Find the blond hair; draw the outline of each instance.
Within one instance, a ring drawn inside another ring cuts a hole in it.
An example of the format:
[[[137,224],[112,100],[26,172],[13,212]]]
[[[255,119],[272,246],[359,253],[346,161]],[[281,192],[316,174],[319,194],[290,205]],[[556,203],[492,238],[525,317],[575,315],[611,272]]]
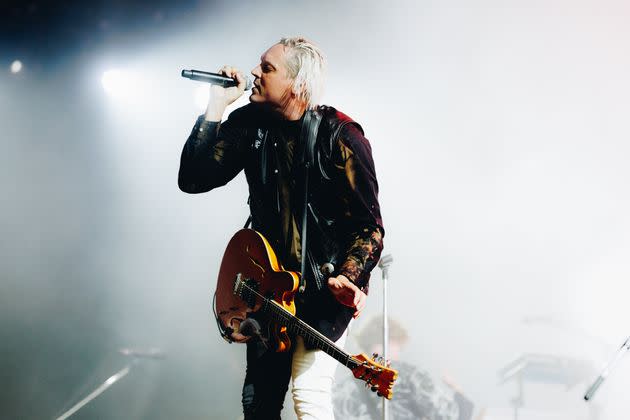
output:
[[[320,49],[312,42],[302,37],[290,37],[282,38],[278,43],[288,48],[286,56],[286,65],[289,76],[293,79],[293,92],[297,94],[300,99],[304,101],[309,109],[313,108],[317,106],[323,92],[325,82],[326,60]]]

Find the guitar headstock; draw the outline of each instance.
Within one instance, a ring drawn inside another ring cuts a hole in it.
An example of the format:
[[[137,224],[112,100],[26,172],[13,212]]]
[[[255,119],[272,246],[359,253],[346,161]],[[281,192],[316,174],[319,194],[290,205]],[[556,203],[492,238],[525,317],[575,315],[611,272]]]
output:
[[[359,354],[352,357],[359,362],[357,366],[351,369],[355,377],[366,382],[366,387],[370,388],[380,396],[391,399],[393,395],[392,387],[398,375],[397,371],[390,368],[388,364],[381,360],[379,360],[377,355],[371,358],[364,354]]]

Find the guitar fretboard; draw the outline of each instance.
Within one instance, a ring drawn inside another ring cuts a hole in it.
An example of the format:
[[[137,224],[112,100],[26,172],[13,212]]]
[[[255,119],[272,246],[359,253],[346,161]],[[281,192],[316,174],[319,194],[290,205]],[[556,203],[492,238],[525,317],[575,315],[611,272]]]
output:
[[[243,298],[243,292],[254,295],[262,300],[262,305],[261,310],[265,312],[271,320],[286,327],[292,333],[302,336],[305,342],[325,352],[336,360],[350,369],[354,369],[363,363],[341,349],[332,341],[315,329],[286,310],[274,301],[263,296],[243,281],[241,281],[237,288],[237,293]]]

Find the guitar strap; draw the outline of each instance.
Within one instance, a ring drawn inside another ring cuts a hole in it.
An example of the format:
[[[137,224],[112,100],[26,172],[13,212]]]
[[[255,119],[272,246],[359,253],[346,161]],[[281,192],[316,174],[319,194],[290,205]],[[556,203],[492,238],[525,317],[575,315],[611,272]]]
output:
[[[302,146],[298,163],[302,168],[304,182],[301,212],[298,216],[298,222],[301,227],[301,267],[300,271],[302,274],[300,277],[299,291],[304,292],[306,285],[304,275],[306,268],[306,262],[308,258],[307,249],[308,189],[310,168],[314,167],[315,157],[315,147],[319,128],[322,118],[322,113],[317,109],[312,109],[305,112],[300,135],[300,145]],[[250,214],[243,228],[247,228],[251,225],[252,218]]]
[[[322,114],[316,108],[306,111],[303,122],[300,136],[302,147],[300,162],[303,168],[303,176],[304,180],[303,193],[301,220],[301,272],[299,288],[299,292],[304,292],[306,287],[305,277],[306,263],[308,258],[307,247],[308,194],[309,176],[310,168],[314,167],[315,155],[315,147],[317,139],[318,130],[322,119]]]

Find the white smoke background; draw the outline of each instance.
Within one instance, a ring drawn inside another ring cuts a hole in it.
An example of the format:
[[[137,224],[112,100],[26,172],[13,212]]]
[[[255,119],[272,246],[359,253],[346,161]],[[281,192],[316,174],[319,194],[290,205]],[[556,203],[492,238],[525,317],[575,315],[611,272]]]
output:
[[[283,36],[301,34],[319,43],[329,59],[329,82],[323,103],[333,105],[361,123],[372,145],[380,187],[380,200],[386,231],[384,252],[394,256],[389,285],[389,314],[407,327],[410,337],[403,358],[435,375],[452,377],[488,419],[513,419],[510,400],[518,394],[515,381],[500,384],[498,370],[524,354],[540,354],[581,361],[590,366],[574,387],[526,381],[522,418],[589,419],[589,404],[597,405],[600,420],[628,419],[630,406],[624,392],[630,383],[630,360],[623,359],[591,404],[581,397],[600,369],[630,333],[628,299],[630,232],[629,154],[630,60],[628,53],[630,7],[627,2],[603,1],[296,2],[200,4],[197,18],[168,33],[85,53],[76,61],[76,76],[55,75],[20,90],[1,79],[3,201],[1,306],[3,331],[13,340],[6,350],[15,360],[5,363],[22,372],[19,387],[25,395],[42,399],[58,414],[125,363],[113,356],[119,347],[163,347],[168,358],[140,366],[86,410],[111,418],[239,418],[240,389],[244,373],[244,347],[221,341],[211,313],[211,298],[224,245],[247,218],[247,187],[242,174],[226,188],[195,196],[181,193],[176,186],[180,151],[200,110],[194,100],[199,84],[178,77],[182,67],[216,71],[224,64],[234,64],[249,73],[265,50]],[[17,357],[23,347],[87,356],[94,365],[83,383],[68,383],[52,392],[50,367]],[[118,95],[107,95],[100,85],[103,71],[116,67],[137,78]],[[381,311],[382,283],[378,268],[373,276],[368,309],[354,325],[355,333]],[[358,350],[350,335],[348,349]]]

